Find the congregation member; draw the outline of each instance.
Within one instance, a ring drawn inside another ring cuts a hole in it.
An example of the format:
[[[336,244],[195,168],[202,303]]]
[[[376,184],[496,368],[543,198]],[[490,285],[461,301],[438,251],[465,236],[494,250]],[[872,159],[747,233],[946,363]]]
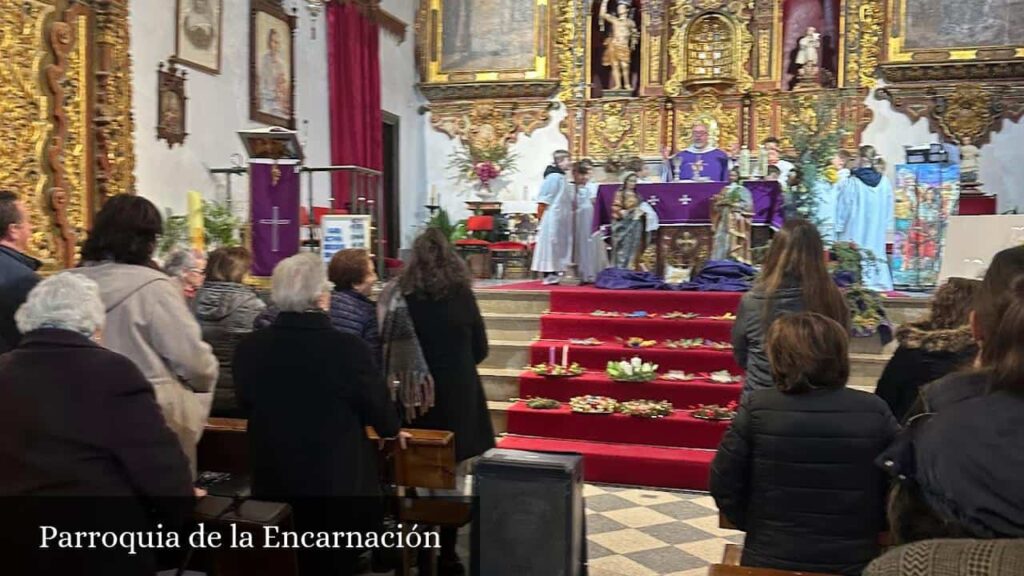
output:
[[[204,282],[207,264],[206,255],[199,251],[182,249],[172,252],[165,260],[163,268],[165,272],[179,284],[187,302],[191,303],[197,291]]]
[[[14,316],[17,309],[24,302],[27,295],[39,280],[36,270],[41,266],[41,262],[26,254],[32,231],[29,217],[25,205],[12,191],[0,191],[0,355],[13,348],[19,343],[21,335],[16,326]]]
[[[826,316],[811,311],[781,316],[767,331],[767,349],[774,388],[757,391],[745,397],[711,464],[710,491],[723,515],[745,534],[741,564],[745,566],[855,576],[880,553],[878,538],[885,528],[885,476],[872,463],[900,428],[883,400],[871,394],[846,388],[850,370],[847,327]]]
[[[531,270],[542,274],[544,285],[558,285],[572,258],[573,200],[566,172],[571,168],[571,160],[568,153],[562,154],[556,153],[556,171],[545,171],[545,176],[538,198],[538,215],[540,220]]]
[[[887,364],[877,384],[876,392],[889,406],[897,420],[902,421],[918,397],[921,387],[948,374],[970,366],[978,351],[969,323],[969,319],[974,300],[981,283],[977,279],[951,278],[934,293],[929,316],[922,321],[903,324],[896,330],[896,339],[899,345]]]
[[[230,247],[215,249],[209,256],[204,284],[196,291],[191,307],[201,327],[203,340],[209,344],[219,363],[219,374],[215,390],[211,415],[218,417],[243,418],[244,414],[238,403],[232,370],[232,361],[235,349],[242,338],[253,330],[254,321],[266,308],[266,304],[261,300],[253,289],[243,283],[252,263],[251,253],[245,247]]]
[[[484,323],[472,290],[470,274],[463,260],[456,255],[443,233],[436,229],[427,229],[414,242],[411,257],[399,278],[385,287],[380,299],[386,377],[389,382],[401,382],[397,394],[410,427],[454,432],[456,459],[461,465],[457,484],[464,485],[464,475],[471,460],[495,446],[494,433],[477,367],[488,355],[488,341]],[[441,547],[437,572],[443,576],[463,573],[463,568],[455,550],[457,532],[455,528],[441,528],[440,537]]]
[[[1020,481],[1024,466],[1020,447],[1024,441],[1024,340],[1024,247],[1014,247],[998,253],[991,263],[975,301],[971,324],[980,351],[973,370],[953,373],[922,388],[920,402],[911,409],[910,429],[878,459],[896,480],[890,505],[890,524],[898,544],[933,538],[1024,538],[1024,485]]]
[[[1024,539],[977,540],[973,539],[935,539],[893,548],[872,562],[863,572],[864,576],[1019,576],[1024,566]]]
[[[186,304],[180,286],[157,267],[153,261],[157,238],[162,232],[162,218],[156,207],[148,200],[139,196],[123,194],[110,197],[95,217],[93,227],[82,249],[82,265],[72,271],[91,279],[98,285],[106,313],[104,346],[131,359],[151,384],[168,425],[176,434],[195,471],[196,446],[203,432],[212,404],[213,391],[218,377],[218,362],[209,345],[203,341],[200,327]]]
[[[369,252],[362,249],[345,249],[334,254],[328,266],[328,277],[335,287],[331,294],[329,314],[332,326],[337,330],[357,336],[370,347],[375,362],[380,364],[381,348],[377,315],[377,306],[369,297],[378,278]]]
[[[66,530],[90,530],[124,532],[154,530],[159,521],[167,531],[179,528],[189,519],[195,498],[188,461],[160,412],[152,387],[132,360],[103,347],[105,314],[97,284],[82,275],[64,272],[45,279],[34,288],[16,314],[17,327],[24,335],[16,348],[0,359],[0,490],[4,504],[14,503],[20,507],[17,515],[4,514],[5,530],[25,528],[32,545],[4,547],[4,573],[37,575],[94,574],[108,576],[150,576],[156,571],[155,560],[149,549],[130,555],[122,551],[40,549],[40,525],[54,525]]]
[[[892,229],[894,216],[894,195],[891,182],[877,167],[880,159],[873,146],[865,145],[859,148],[860,167],[852,170],[851,175],[839,186],[836,213],[835,227],[836,239],[841,242],[849,242],[870,253],[871,261],[866,258],[863,270],[863,282],[865,287],[881,292],[891,291],[894,287],[886,253],[887,233]]]
[[[733,353],[736,361],[745,371],[744,396],[754,390],[774,388],[766,348],[764,334],[774,320],[784,314],[803,311],[820,313],[846,327],[850,326],[850,313],[843,297],[828,272],[824,257],[824,247],[816,226],[805,220],[795,219],[786,222],[773,239],[759,275],[750,292],[744,294],[739,304],[732,330]]]
[[[293,506],[296,531],[379,530],[380,512],[374,501],[380,494],[375,445],[366,437],[365,426],[372,426],[381,438],[398,437],[400,423],[378,366],[370,358],[370,347],[359,337],[333,329],[328,314],[331,286],[318,255],[304,252],[281,261],[272,272],[272,299],[279,312],[271,326],[244,337],[234,354],[234,378],[240,401],[248,415],[248,435],[252,465],[252,495],[258,499],[287,502]],[[300,574],[350,574],[359,550],[299,550]]]

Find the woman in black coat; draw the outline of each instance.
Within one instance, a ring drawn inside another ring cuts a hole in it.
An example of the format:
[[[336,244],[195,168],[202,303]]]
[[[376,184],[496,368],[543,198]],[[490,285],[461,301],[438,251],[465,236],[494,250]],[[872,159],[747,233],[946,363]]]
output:
[[[495,446],[494,432],[477,366],[489,354],[485,326],[472,290],[470,274],[464,263],[454,252],[444,235],[435,229],[429,229],[416,239],[409,262],[397,282],[386,287],[380,299],[384,320],[383,326],[384,360],[389,381],[401,380],[411,373],[417,382],[404,382],[399,394],[412,428],[454,431],[456,458],[462,464]],[[440,573],[458,573],[454,530],[441,530]],[[414,345],[407,324],[411,322],[418,345]],[[409,392],[410,383],[416,392]]]
[[[935,293],[929,317],[923,321],[901,325],[895,334],[899,346],[887,364],[878,382],[876,392],[889,406],[897,420],[902,421],[917,399],[921,387],[950,373],[970,365],[979,351],[968,323],[972,304],[981,282],[973,279],[952,278]]]
[[[262,499],[288,502],[293,506],[297,531],[371,530],[376,528],[380,510],[375,501],[380,494],[376,446],[367,438],[364,428],[371,425],[383,439],[399,435],[399,421],[369,347],[360,338],[334,330],[326,312],[330,288],[321,262],[314,254],[298,254],[279,263],[272,276],[272,299],[280,312],[271,326],[248,335],[236,348],[233,373],[241,402],[249,414],[248,431],[253,467],[253,496]],[[358,550],[306,550],[299,553],[302,574],[348,574]]]
[[[885,478],[872,462],[897,433],[898,425],[884,402],[874,395],[845,388],[849,373],[847,330],[835,321],[815,313],[804,312],[782,316],[772,324],[767,337],[768,355],[776,388],[754,391],[746,396],[712,463],[710,491],[722,513],[746,535],[742,558],[742,565],[796,571],[856,575],[879,554],[878,534],[885,530]]]
[[[19,507],[17,512],[1,510],[5,531],[30,540],[26,546],[0,542],[4,555],[4,573],[41,575],[100,574],[106,576],[151,575],[157,570],[152,550],[140,550],[132,556],[122,549],[58,551],[56,541],[41,550],[41,525],[53,525],[63,531],[157,531],[159,522],[163,532],[179,529],[189,520],[194,502],[191,469],[176,437],[166,424],[150,384],[132,361],[96,343],[106,316],[96,283],[80,275],[62,273],[42,281],[31,291],[15,317],[24,335],[16,349],[0,357],[0,501]]]

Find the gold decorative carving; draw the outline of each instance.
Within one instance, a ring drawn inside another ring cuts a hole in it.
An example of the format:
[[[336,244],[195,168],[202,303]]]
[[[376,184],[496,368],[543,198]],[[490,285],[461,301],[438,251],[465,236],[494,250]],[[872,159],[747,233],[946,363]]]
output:
[[[874,87],[876,83],[876,74],[881,53],[882,31],[885,12],[883,6],[883,0],[846,0],[846,7],[844,13],[846,28],[840,67],[840,86],[855,87]]]
[[[97,161],[96,175],[98,198],[100,204],[109,195],[124,193],[134,193],[134,121],[132,115],[132,91],[131,86],[132,64],[129,49],[129,26],[127,0],[96,0],[97,27],[100,31],[97,48],[99,55],[96,66],[97,90],[97,113],[94,119]]]
[[[583,54],[586,48],[585,41],[585,35],[577,33],[575,23],[575,0],[553,0],[556,20],[555,35],[554,41],[559,80],[557,99],[566,101],[574,97],[574,92],[582,81],[581,75],[584,70],[574,61],[573,54]]]
[[[621,155],[637,155],[641,153],[638,127],[642,126],[642,116],[641,107],[634,102],[624,101],[603,101],[588,109],[586,124],[586,142],[587,154],[601,158],[605,158],[613,153]]]
[[[1003,119],[1018,121],[1024,114],[1024,86],[1007,84],[990,84],[963,83],[946,86],[924,85],[908,86],[888,86],[878,89],[875,97],[891,101],[894,109],[903,113],[914,121],[923,118],[927,119],[931,130],[942,133],[948,139],[959,142],[968,137],[979,146],[989,141],[992,133],[997,132],[1003,127]]]
[[[716,83],[733,84],[740,93],[751,89],[754,81],[748,69],[753,45],[753,37],[748,28],[752,17],[753,0],[701,0],[695,3],[690,0],[672,0],[670,21],[673,31],[668,44],[670,67],[670,78],[666,83],[666,92],[673,96],[680,95],[685,87],[693,83]],[[729,61],[718,73],[701,64],[695,64],[695,60],[710,60],[699,56],[707,45],[701,40],[701,35],[716,30],[720,33],[724,30],[730,34],[728,56],[723,49],[712,49],[720,53],[724,63],[727,56]]]
[[[716,90],[709,88],[704,88],[697,92],[693,99],[677,102],[675,110],[675,149],[680,150],[690,145],[692,126],[699,121],[708,124],[713,144],[719,148],[729,150],[739,145],[738,122],[738,116],[741,112],[738,107],[725,110]]]
[[[889,65],[882,66],[881,71],[887,83],[934,82],[946,82],[959,80],[978,81],[1017,80],[1024,78],[1024,59],[1014,61],[998,61],[947,63],[920,63]]]
[[[754,107],[756,119],[755,126],[755,140],[751,148],[757,147],[762,142],[773,134],[772,124],[773,116],[773,106],[771,97],[760,95],[755,100]]]
[[[429,106],[432,127],[454,139],[458,138],[473,148],[488,149],[495,146],[513,143],[519,134],[529,135],[535,130],[547,124],[550,120],[550,111],[556,104],[547,101],[522,103],[514,102],[468,102],[434,103]]]

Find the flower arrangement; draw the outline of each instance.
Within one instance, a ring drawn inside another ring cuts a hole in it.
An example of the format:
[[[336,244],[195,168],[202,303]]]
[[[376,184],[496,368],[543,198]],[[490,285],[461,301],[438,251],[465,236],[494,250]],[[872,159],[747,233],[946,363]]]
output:
[[[688,373],[684,371],[678,370],[673,370],[662,376],[663,379],[673,381],[688,381],[697,380],[700,375]]]
[[[498,178],[501,174],[514,169],[516,161],[516,155],[512,153],[502,144],[497,144],[487,147],[479,147],[464,144],[452,153],[448,167],[456,171],[456,181],[472,184],[477,184],[483,188],[487,188],[492,180]]]
[[[569,404],[572,411],[577,413],[592,414],[612,414],[618,409],[618,402],[614,399],[604,396],[599,396],[587,395],[583,396],[572,397]]]
[[[717,383],[734,383],[742,380],[741,376],[731,374],[728,370],[718,370],[720,371],[713,372],[707,375],[708,379]]]
[[[737,403],[735,401],[728,403],[725,407],[715,404],[701,404],[695,407],[691,407],[690,415],[695,418],[707,420],[732,420],[736,413]]]
[[[568,366],[564,366],[560,364],[548,363],[537,364],[527,368],[537,375],[549,377],[573,377],[582,375],[585,371],[578,363],[574,362]]]
[[[539,410],[548,410],[560,408],[561,403],[553,399],[538,397],[533,397],[526,400],[526,406],[529,408]]]
[[[607,366],[606,371],[609,377],[616,381],[637,382],[649,382],[655,380],[657,376],[658,365],[647,362],[638,357],[634,357],[628,361],[624,360],[617,362],[609,362]]]
[[[629,416],[647,418],[661,418],[671,415],[673,410],[673,405],[667,401],[639,400],[631,400],[619,404],[618,411],[621,413]]]
[[[657,345],[657,340],[649,340],[639,337],[631,337],[626,339],[618,339],[625,347],[634,349],[647,348]]]
[[[604,341],[591,337],[584,339],[570,339],[569,341],[571,345],[588,346],[599,346],[603,344]]]
[[[700,315],[696,313],[688,312],[684,313],[684,312],[675,311],[667,313],[662,316],[665,319],[691,319],[698,318]]]

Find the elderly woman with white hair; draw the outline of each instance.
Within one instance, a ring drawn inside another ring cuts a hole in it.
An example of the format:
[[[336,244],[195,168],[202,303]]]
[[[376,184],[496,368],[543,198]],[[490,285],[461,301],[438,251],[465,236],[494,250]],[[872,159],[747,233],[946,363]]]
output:
[[[272,303],[281,311],[270,326],[245,337],[237,346],[233,361],[234,381],[240,402],[249,415],[248,428],[252,466],[253,497],[292,503],[298,531],[371,530],[380,510],[368,507],[380,493],[375,445],[366,437],[365,426],[373,426],[382,438],[399,436],[399,420],[369,346],[357,336],[333,329],[328,314],[331,285],[327,279],[324,265],[315,254],[304,253],[279,262],[272,275]],[[311,551],[300,551],[301,573],[350,573],[356,551]]]
[[[102,497],[103,514],[89,514],[89,528],[102,528],[119,532],[147,530],[159,522],[168,530],[182,525],[190,517],[194,496],[189,465],[175,435],[168,427],[154,396],[153,388],[131,360],[98,344],[106,316],[97,284],[84,276],[63,272],[40,282],[14,316],[23,337],[16,349],[0,357],[0,483],[0,500],[18,497],[20,502],[54,502],[43,498],[51,496]],[[55,573],[54,564],[75,568],[61,573],[120,574],[152,574],[154,559],[146,552],[132,556],[119,551],[108,555],[92,552],[70,557],[32,547],[9,551],[34,555],[17,561],[32,561],[34,575]],[[38,540],[40,527],[27,516],[4,514],[6,524],[25,525]],[[63,498],[57,520],[72,523],[67,506],[98,501]]]

